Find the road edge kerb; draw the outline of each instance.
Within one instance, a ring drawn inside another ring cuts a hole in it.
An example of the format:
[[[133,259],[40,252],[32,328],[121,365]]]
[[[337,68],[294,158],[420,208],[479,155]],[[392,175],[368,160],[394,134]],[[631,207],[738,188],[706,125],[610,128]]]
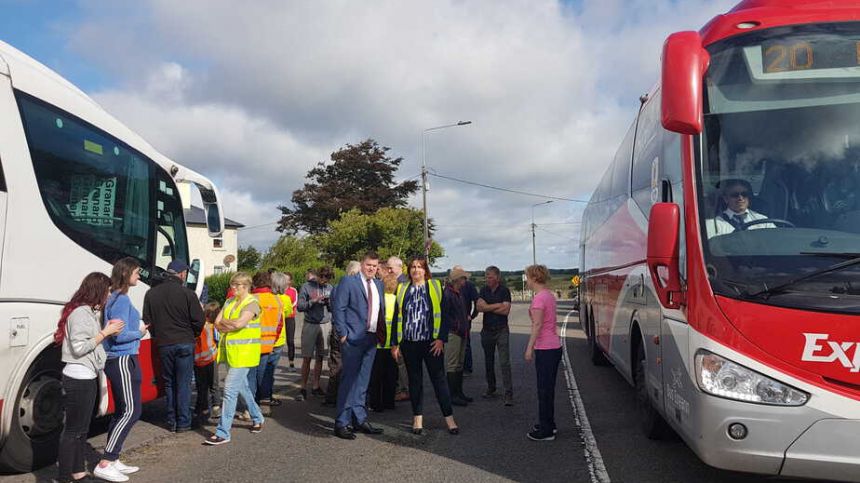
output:
[[[566,340],[566,332],[569,316],[576,311],[572,310],[565,315],[560,332],[562,340],[563,356],[562,360],[569,399],[574,412],[575,423],[579,431],[579,435],[582,442],[585,457],[592,483],[610,483],[611,480],[605,466],[585,410],[573,372],[572,365],[569,357]]]

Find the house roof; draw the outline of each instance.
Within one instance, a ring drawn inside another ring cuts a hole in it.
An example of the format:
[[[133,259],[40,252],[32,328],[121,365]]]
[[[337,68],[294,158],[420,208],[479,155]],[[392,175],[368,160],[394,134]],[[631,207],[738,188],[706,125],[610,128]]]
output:
[[[184,209],[184,216],[186,225],[206,226],[205,212],[202,208],[192,205],[190,209]],[[225,228],[240,228],[245,226],[240,223],[225,217],[224,217]]]

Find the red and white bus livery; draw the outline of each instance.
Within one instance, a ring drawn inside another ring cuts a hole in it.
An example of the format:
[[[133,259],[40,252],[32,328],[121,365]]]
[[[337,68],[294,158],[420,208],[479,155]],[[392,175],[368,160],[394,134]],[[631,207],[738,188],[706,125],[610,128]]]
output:
[[[140,260],[142,282],[128,293],[139,309],[148,286],[159,281],[172,258],[190,261],[183,210],[177,183],[184,182],[197,185],[206,211],[210,235],[217,236],[224,226],[217,189],[208,179],[168,159],[102,109],[92,99],[48,68],[0,41],[0,471],[27,471],[54,462],[63,423],[60,350],[51,339],[62,307],[89,271],[110,272],[114,261],[127,256]],[[139,349],[143,375],[142,395],[145,402],[159,396],[152,349],[148,335]],[[113,409],[104,377],[97,412],[102,415]]]
[[[664,44],[661,81],[642,100],[634,122],[585,210],[581,243],[583,277],[581,315],[595,364],[608,360],[635,386],[641,424],[651,438],[670,425],[706,463],[721,468],[775,475],[860,481],[860,2],[853,0],[745,0],[698,31],[673,33]]]

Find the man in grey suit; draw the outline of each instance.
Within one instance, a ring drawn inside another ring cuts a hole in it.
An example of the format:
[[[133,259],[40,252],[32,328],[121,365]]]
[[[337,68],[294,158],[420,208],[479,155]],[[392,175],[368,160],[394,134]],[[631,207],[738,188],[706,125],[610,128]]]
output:
[[[367,252],[361,262],[361,270],[358,274],[344,277],[338,286],[337,295],[333,301],[333,323],[340,337],[342,363],[341,378],[337,401],[337,416],[335,424],[335,435],[340,438],[350,440],[355,439],[354,430],[369,434],[381,434],[383,429],[372,427],[367,420],[366,395],[376,350],[377,343],[385,340],[386,333],[385,320],[384,288],[381,281],[375,278],[379,265],[379,256],[374,252]]]

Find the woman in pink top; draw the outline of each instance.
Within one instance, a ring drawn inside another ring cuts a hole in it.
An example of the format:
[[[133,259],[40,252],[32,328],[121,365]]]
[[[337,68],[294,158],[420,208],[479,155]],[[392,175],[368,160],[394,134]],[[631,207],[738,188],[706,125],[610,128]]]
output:
[[[535,361],[539,407],[539,424],[535,425],[528,434],[528,438],[535,441],[550,441],[555,439],[556,429],[554,414],[555,385],[562,354],[561,341],[557,330],[556,303],[554,295],[546,286],[550,278],[548,269],[543,265],[533,265],[526,268],[526,274],[529,286],[535,295],[529,310],[531,321],[531,332],[525,354],[525,361]]]

